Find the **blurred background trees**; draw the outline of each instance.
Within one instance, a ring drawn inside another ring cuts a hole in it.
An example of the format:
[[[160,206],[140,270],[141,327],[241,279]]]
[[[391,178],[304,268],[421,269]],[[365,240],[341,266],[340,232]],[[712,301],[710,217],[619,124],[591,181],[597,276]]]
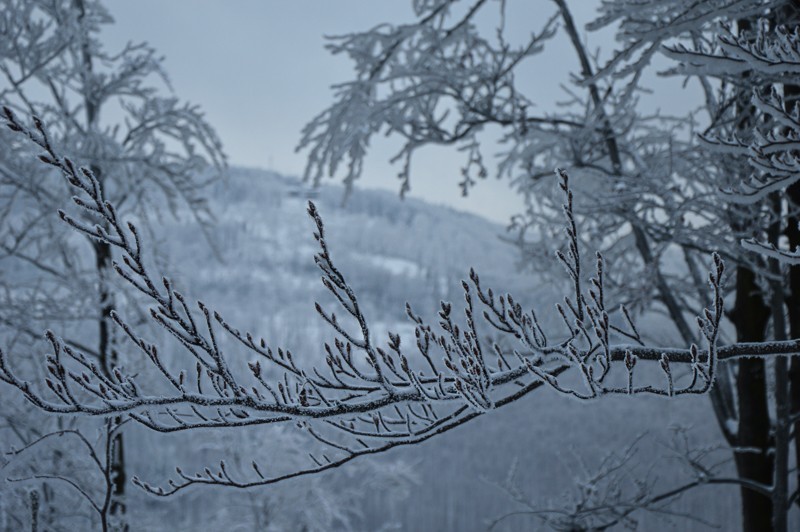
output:
[[[102,26],[114,22],[101,3],[89,0],[29,1],[10,0],[0,5],[0,71],[3,77],[0,94],[3,104],[27,115],[38,116],[47,123],[51,142],[93,168],[106,195],[126,214],[142,221],[143,227],[185,204],[202,232],[212,220],[205,196],[205,187],[225,169],[225,156],[218,138],[198,107],[182,102],[170,94],[168,80],[155,51],[146,44],[130,44],[119,51],[106,51],[98,36]],[[66,192],[59,176],[38,165],[31,165],[33,150],[4,130],[0,169],[0,188],[3,199],[2,238],[2,322],[22,348],[37,349],[44,328],[62,328],[71,345],[82,350],[110,375],[113,367],[126,363],[119,359],[118,336],[109,316],[116,307],[136,308],[136,304],[115,288],[111,270],[112,250],[106,243],[82,237],[68,230],[51,216]],[[108,505],[100,504],[104,527],[112,516],[124,524],[127,479],[121,417],[106,426],[115,437],[106,439],[110,449],[98,451],[102,457],[110,452]],[[7,424],[13,427],[18,446],[24,446],[46,433],[39,418],[7,412]]]

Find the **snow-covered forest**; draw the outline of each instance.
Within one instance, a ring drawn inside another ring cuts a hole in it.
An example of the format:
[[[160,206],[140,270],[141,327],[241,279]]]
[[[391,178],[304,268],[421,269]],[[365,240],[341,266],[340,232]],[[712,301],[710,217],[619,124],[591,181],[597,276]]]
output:
[[[359,2],[343,0],[325,38],[327,59],[316,66],[286,34],[286,46],[257,50],[330,85],[322,102],[299,86],[284,107],[304,109],[295,132],[276,121],[268,137],[294,135],[297,157],[278,157],[286,171],[254,167],[239,157],[229,117],[216,124],[215,99],[187,101],[160,50],[140,39],[118,45],[126,10],[106,0],[0,0],[0,530],[730,530],[783,532],[800,528],[800,8],[795,0],[409,0],[401,21],[391,9],[363,16]],[[255,95],[246,106],[271,105],[281,92],[281,71],[259,86],[249,64],[238,78],[214,74],[211,60],[195,69],[205,83],[239,84]],[[202,36],[233,58],[251,48],[244,22],[238,35],[211,32]],[[188,24],[142,4],[139,13],[177,38],[192,35]],[[264,10],[286,27],[289,3],[226,5],[252,19]],[[327,79],[328,60],[344,67],[343,78]],[[217,8],[193,4],[185,9],[206,10],[225,27]]]

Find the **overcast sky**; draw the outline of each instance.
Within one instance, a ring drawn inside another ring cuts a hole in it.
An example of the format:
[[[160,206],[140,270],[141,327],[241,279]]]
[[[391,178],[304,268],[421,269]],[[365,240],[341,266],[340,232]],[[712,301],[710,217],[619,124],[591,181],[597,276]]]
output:
[[[302,175],[306,154],[294,152],[303,125],[332,102],[331,84],[352,79],[352,65],[345,57],[333,56],[324,48],[325,36],[366,29],[385,22],[401,23],[413,20],[410,0],[217,0],[110,0],[106,3],[117,22],[104,31],[109,52],[129,41],[147,41],[162,54],[177,97],[200,104],[219,133],[232,164],[272,169],[286,175]],[[521,208],[521,201],[506,185],[493,179],[479,185],[468,198],[462,198],[457,185],[464,156],[451,147],[421,150],[412,164],[412,196],[474,212],[504,223]],[[559,84],[579,69],[574,53],[563,36],[548,43],[546,50],[518,78],[538,104],[539,112],[549,111],[562,94]],[[358,186],[399,190],[398,169],[387,162],[400,146],[399,139],[380,139],[374,143]],[[509,0],[507,28],[511,35],[524,36],[539,29],[556,10],[551,0]],[[580,27],[591,18],[598,0],[576,0],[571,2]],[[588,35],[591,46],[610,51],[613,41],[606,35]]]

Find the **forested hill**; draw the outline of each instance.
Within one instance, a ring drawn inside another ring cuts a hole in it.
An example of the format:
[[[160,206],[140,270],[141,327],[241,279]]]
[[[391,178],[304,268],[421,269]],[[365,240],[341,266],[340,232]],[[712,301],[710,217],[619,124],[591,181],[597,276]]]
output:
[[[345,202],[342,186],[323,186],[313,190],[298,180],[259,170],[232,168],[228,180],[214,185],[210,203],[218,222],[210,233],[222,259],[216,258],[189,216],[177,221],[164,220],[169,226],[161,246],[169,257],[169,271],[193,293],[230,314],[238,314],[261,335],[270,332],[292,344],[293,332],[312,323],[323,324],[314,311],[313,301],[329,302],[312,255],[318,250],[313,236],[314,226],[306,211],[308,199],[314,201],[323,217],[332,258],[354,288],[364,309],[378,328],[387,323],[405,323],[405,301],[410,302],[416,312],[433,316],[442,300],[462,303],[461,279],[466,279],[471,266],[480,273],[482,282],[498,291],[536,293],[532,275],[518,272],[518,255],[514,246],[500,239],[506,228],[473,215],[411,199],[402,200],[395,194],[385,191],[355,189]]]

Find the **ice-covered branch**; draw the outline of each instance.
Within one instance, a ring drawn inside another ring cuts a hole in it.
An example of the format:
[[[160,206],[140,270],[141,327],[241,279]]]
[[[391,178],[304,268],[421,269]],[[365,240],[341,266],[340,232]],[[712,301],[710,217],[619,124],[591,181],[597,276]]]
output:
[[[450,303],[441,303],[438,324],[431,325],[407,307],[407,312],[415,327],[415,339],[409,348],[392,332],[384,345],[377,340],[344,273],[337,268],[327,242],[324,223],[314,203],[309,203],[308,212],[317,227],[314,235],[320,248],[315,257],[324,285],[336,302],[335,311],[317,303],[317,312],[337,335],[333,345],[325,344],[320,352],[297,356],[240,330],[202,302],[192,305],[167,276],[157,280],[147,265],[147,250],[135,225],[121,221],[113,204],[107,201],[93,173],[56,153],[40,120],[30,129],[5,108],[6,124],[45,150],[40,160],[60,170],[75,193],[72,200],[85,216],[79,218],[61,211],[59,216],[74,229],[113,246],[121,254],[114,271],[151,302],[150,317],[182,345],[181,361],[165,360],[161,348],[148,341],[118,313],[112,318],[162,382],[142,379],[117,366],[107,373],[92,360],[48,331],[52,350],[45,360],[48,377],[43,381],[48,391],[17,376],[6,353],[0,353],[0,379],[14,387],[39,408],[52,413],[103,416],[125,414],[154,431],[169,432],[205,428],[294,423],[328,450],[312,455],[310,468],[272,474],[256,463],[248,474],[233,472],[223,462],[218,470],[179,475],[164,489],[137,479],[138,484],[156,495],[168,495],[189,486],[204,484],[251,487],[330,469],[360,456],[422,441],[546,386],[582,400],[610,394],[670,396],[705,393],[712,386],[718,360],[743,356],[765,356],[798,350],[798,341],[717,347],[722,308],[723,261],[715,254],[709,279],[711,304],[697,320],[706,347],[656,348],[645,346],[627,311],[613,312],[605,292],[606,265],[598,253],[593,276],[586,285],[568,174],[559,169],[568,250],[557,257],[567,271],[573,290],[557,308],[565,327],[559,340],[551,341],[558,331],[544,331],[535,311],[525,311],[512,295],[496,295],[473,270],[464,285],[463,319]],[[487,328],[517,342],[510,350],[487,339]],[[655,362],[661,376],[638,375],[639,360]],[[228,345],[240,346],[243,352],[235,353]]]
[[[404,142],[392,161],[400,164],[401,195],[410,189],[410,164],[416,150],[426,145],[455,145],[467,155],[461,186],[464,193],[474,182],[474,176],[485,177],[488,173],[478,148],[476,134],[486,125],[495,124],[552,130],[563,126],[573,128],[581,124],[546,116],[532,116],[527,112],[534,104],[522,97],[514,85],[514,70],[524,60],[542,51],[544,43],[555,35],[555,16],[545,20],[540,30],[518,45],[509,44],[503,35],[503,28],[498,28],[496,40],[484,38],[477,30],[475,20],[492,4],[483,0],[468,2],[466,7],[450,0],[419,5],[415,22],[399,25],[383,25],[368,31],[333,37],[327,47],[334,54],[344,54],[354,61],[358,79],[334,86],[335,102],[305,125],[297,150],[309,150],[305,177],[318,183],[323,175],[335,176],[344,165],[344,182],[348,190],[360,175],[370,139],[379,132],[400,137]]]

